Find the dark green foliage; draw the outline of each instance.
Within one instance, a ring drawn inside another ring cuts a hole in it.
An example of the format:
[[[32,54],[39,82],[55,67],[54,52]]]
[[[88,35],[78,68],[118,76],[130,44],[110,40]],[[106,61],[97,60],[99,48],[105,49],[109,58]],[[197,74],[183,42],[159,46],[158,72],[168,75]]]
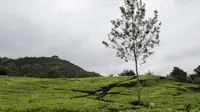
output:
[[[186,107],[186,112],[190,112],[191,108],[191,104],[187,104]]]
[[[195,74],[200,78],[200,65],[195,69],[194,70]]]
[[[190,83],[194,83],[195,84],[200,83],[200,79],[197,74],[190,74],[188,78],[188,82]]]
[[[170,73],[170,77],[172,77],[176,80],[180,82],[186,82],[187,80],[187,73],[178,67],[174,67],[173,71]]]
[[[0,58],[0,73],[1,75],[18,76],[37,77],[40,78],[59,78],[63,77],[70,78],[89,77],[100,76],[99,74],[92,72],[90,72],[86,71],[79,67],[67,61],[61,59],[60,60],[58,56],[53,56],[51,57],[37,57],[39,58],[33,57],[28,57],[16,59],[10,59],[6,57],[2,58]]]
[[[124,70],[123,72],[118,74],[120,76],[134,76],[135,74],[136,73],[132,70]]]
[[[200,84],[200,65],[195,69],[194,70],[194,74],[189,75],[188,81],[191,83]]]
[[[4,66],[0,66],[0,75],[8,75],[11,71],[8,67]]]

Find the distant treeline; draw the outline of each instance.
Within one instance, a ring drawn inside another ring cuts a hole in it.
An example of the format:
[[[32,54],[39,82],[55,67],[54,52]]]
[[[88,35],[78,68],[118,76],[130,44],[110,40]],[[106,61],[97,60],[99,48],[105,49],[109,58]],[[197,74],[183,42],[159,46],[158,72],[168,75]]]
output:
[[[192,71],[194,71],[194,73],[193,74],[189,74],[180,68],[178,67],[174,67],[172,71],[172,73],[171,71],[169,75],[166,76],[172,79],[180,82],[189,83],[200,84],[200,65]],[[124,71],[118,74],[118,76],[135,76],[135,72],[132,70],[124,70]],[[147,73],[145,74],[147,75],[153,75],[154,73],[150,71]],[[108,76],[110,76],[111,77],[115,75],[112,74]]]
[[[193,74],[189,74],[180,68],[178,67],[174,67],[172,72],[168,75],[166,76],[174,78],[176,81],[189,83],[200,84],[200,65],[192,71],[194,71],[194,73]]]
[[[99,74],[92,72],[90,72],[86,71],[78,66],[73,64],[68,61],[60,59],[58,56],[53,56],[51,57],[27,57],[16,59],[12,59],[5,57],[0,57],[0,75],[15,76],[25,76],[29,77],[46,78],[59,78],[63,77],[68,78],[72,78],[89,77],[93,77],[100,76]]]

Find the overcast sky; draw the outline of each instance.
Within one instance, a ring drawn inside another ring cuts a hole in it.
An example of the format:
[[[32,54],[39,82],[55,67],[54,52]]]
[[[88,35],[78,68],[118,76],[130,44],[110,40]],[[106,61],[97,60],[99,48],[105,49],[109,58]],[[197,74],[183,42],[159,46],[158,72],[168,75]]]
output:
[[[111,27],[110,20],[115,19],[120,15],[118,7],[122,4],[123,0],[0,0],[0,57],[6,56],[12,58],[17,58],[27,56],[48,56],[57,55],[61,58],[76,64],[85,69],[90,71],[94,71],[104,75],[112,73],[117,73],[125,69],[133,69],[134,65],[132,62],[126,63],[122,60],[116,57],[116,52],[113,50],[105,48],[101,43],[102,40],[106,40]],[[173,66],[178,66],[190,73],[200,62],[200,35],[199,31],[200,23],[200,17],[199,8],[200,0],[145,0],[147,7],[147,12],[150,17],[154,9],[158,9],[160,18],[163,23],[161,31],[161,41],[160,46],[155,49],[155,54],[147,60],[146,64],[140,67],[140,73],[146,72],[150,69],[155,73],[159,75],[166,75],[172,70]]]

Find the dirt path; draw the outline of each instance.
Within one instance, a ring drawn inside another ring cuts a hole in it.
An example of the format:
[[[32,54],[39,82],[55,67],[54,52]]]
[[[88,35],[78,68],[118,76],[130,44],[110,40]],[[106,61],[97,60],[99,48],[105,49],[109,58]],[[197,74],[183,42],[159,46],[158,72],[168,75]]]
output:
[[[114,83],[102,88],[98,97],[97,96],[97,100],[105,101],[104,98],[112,88],[117,87],[117,85],[126,81],[128,81],[133,79],[135,78],[130,78],[130,79],[118,82]],[[111,101],[106,101],[109,102]]]

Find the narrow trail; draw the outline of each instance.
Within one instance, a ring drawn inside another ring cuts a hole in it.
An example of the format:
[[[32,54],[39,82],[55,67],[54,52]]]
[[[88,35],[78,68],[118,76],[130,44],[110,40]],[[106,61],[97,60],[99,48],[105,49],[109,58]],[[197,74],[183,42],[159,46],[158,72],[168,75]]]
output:
[[[109,85],[102,87],[99,89],[95,91],[80,90],[76,90],[72,89],[72,91],[77,92],[87,93],[89,95],[86,95],[74,97],[72,98],[78,98],[85,97],[97,94],[98,92],[99,94],[96,98],[96,100],[98,100],[106,102],[111,102],[113,101],[109,101],[104,99],[107,94],[111,94],[108,92],[113,88],[118,87],[132,87],[137,85],[137,82],[133,82],[125,83],[122,82],[130,81],[137,78],[138,77],[133,77],[131,78],[130,78],[126,80],[121,81],[109,84]],[[147,80],[140,80],[140,84],[144,86],[147,86],[148,87],[152,85],[146,85],[145,82]],[[161,80],[167,80],[166,78],[162,78],[162,77],[156,80],[159,82]],[[199,91],[200,89],[198,88],[189,88],[195,91]],[[112,94],[118,94],[120,93],[110,93]]]
[[[102,87],[102,88],[99,95],[98,94],[97,100],[99,100],[107,102],[112,102],[110,101],[104,100],[104,98],[112,88],[116,87],[121,83],[128,81],[129,81],[135,78],[134,76],[133,78],[131,78],[127,80],[122,81],[111,84],[107,85],[109,86]],[[133,84],[132,86],[134,86]]]
[[[97,100],[105,101],[104,98],[110,90],[118,85],[120,83],[113,83],[115,84],[111,84],[105,87],[104,86],[100,92],[99,97],[98,95]]]
[[[110,102],[112,101],[108,101],[104,100],[104,98],[112,88],[116,87],[121,83],[126,82],[124,81],[129,81],[133,79],[134,79],[134,77],[126,80],[125,80],[113,83],[108,85],[104,87],[102,87],[99,89],[95,91],[80,90],[71,89],[72,91],[77,92],[87,93],[89,95],[78,96],[70,98],[70,99],[79,98],[85,97],[89,96],[94,95],[99,92],[101,93],[97,96],[97,98],[96,99],[101,101]]]

